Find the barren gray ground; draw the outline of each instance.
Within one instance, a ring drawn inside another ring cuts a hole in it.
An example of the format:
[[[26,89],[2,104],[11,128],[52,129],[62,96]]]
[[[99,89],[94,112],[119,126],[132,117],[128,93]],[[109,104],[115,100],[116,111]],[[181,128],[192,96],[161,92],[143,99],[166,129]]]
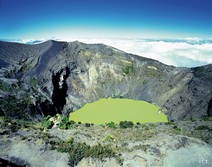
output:
[[[121,166],[126,167],[140,167],[144,166],[167,167],[174,167],[183,166],[185,167],[204,166],[208,167],[212,165],[212,143],[211,139],[212,135],[211,131],[212,127],[210,121],[184,121],[167,125],[163,123],[134,125],[134,128],[121,129],[117,124],[117,128],[110,128],[105,126],[95,125],[88,127],[82,124],[67,130],[61,130],[56,126],[48,130],[44,129],[38,124],[16,126],[20,128],[18,129],[14,128],[14,121],[7,122],[8,126],[13,126],[13,128],[6,128],[1,117],[0,150],[1,148],[0,157],[16,163],[16,164],[36,167],[63,166],[69,166],[69,154],[59,152],[53,147],[55,143],[59,143],[73,139],[77,143],[85,143],[91,146],[99,145],[108,147],[115,151],[119,158],[119,161],[116,157],[106,158],[101,160],[96,158],[89,157],[83,158],[77,164],[78,167],[84,167],[88,166],[99,167]],[[197,130],[197,124],[201,124],[209,129],[201,130]]]

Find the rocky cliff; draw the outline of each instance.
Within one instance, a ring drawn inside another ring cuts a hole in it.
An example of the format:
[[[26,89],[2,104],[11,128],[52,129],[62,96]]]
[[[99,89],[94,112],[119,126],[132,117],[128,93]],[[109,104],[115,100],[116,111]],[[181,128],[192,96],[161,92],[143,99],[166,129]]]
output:
[[[127,98],[143,100],[159,105],[161,109],[170,119],[177,120],[183,120],[212,115],[212,65],[193,68],[179,68],[166,65],[154,60],[135,55],[129,54],[106,45],[100,44],[94,44],[90,45],[78,42],[71,42],[71,43],[52,41],[48,41],[43,43],[35,45],[27,45],[14,43],[0,42],[0,96],[3,100],[13,95],[22,100],[24,96],[29,96],[32,104],[28,105],[29,112],[37,114],[52,115],[56,113],[62,113],[67,114],[74,111],[89,102],[95,101],[101,98],[109,97],[118,98]],[[7,108],[1,105],[1,112],[7,114]]]

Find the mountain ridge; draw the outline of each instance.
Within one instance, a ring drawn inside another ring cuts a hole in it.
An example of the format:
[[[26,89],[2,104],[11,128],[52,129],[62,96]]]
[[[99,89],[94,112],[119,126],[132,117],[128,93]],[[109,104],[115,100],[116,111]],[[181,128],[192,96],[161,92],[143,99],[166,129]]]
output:
[[[33,97],[34,109],[45,115],[49,114],[52,115],[58,113],[68,114],[83,106],[86,103],[95,101],[101,98],[113,97],[114,98],[129,98],[139,100],[144,100],[159,105],[162,111],[167,115],[169,119],[180,120],[195,118],[212,115],[212,64],[193,68],[183,68],[166,65],[155,60],[127,53],[106,45],[100,44],[85,44],[77,41],[73,42],[59,42],[51,40],[35,45],[29,45],[5,42],[0,42],[0,78],[15,79],[15,84],[20,80],[24,83],[31,93]],[[30,84],[34,78],[36,82],[36,88]]]

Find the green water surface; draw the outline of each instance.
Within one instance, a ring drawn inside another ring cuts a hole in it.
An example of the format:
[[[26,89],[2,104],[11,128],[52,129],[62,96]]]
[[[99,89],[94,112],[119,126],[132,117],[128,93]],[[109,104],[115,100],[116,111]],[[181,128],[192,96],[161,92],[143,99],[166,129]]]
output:
[[[144,123],[162,122],[166,122],[168,121],[166,115],[161,113],[158,113],[159,109],[159,107],[155,105],[149,103],[145,101],[140,101],[128,99],[114,99],[110,98],[106,99],[105,98],[92,103],[89,103],[84,106],[80,109],[70,114],[70,120],[74,120],[76,122],[89,123],[100,124],[107,123],[112,121],[116,123],[118,123],[125,120],[129,121]]]

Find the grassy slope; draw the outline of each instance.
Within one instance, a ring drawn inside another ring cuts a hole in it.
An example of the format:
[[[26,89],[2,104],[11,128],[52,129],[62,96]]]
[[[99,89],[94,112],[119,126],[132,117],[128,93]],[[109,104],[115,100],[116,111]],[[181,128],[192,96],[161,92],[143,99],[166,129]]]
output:
[[[148,103],[144,101],[137,101],[129,99],[114,99],[108,98],[110,99],[102,99],[93,103],[86,104],[85,106],[71,114],[69,119],[76,121],[76,122],[80,121],[84,123],[86,122],[90,123],[99,124],[105,123],[113,121],[113,122],[118,123],[125,120],[130,121],[143,123],[150,122],[167,122],[167,117],[163,114],[158,114],[159,107],[155,105]]]

